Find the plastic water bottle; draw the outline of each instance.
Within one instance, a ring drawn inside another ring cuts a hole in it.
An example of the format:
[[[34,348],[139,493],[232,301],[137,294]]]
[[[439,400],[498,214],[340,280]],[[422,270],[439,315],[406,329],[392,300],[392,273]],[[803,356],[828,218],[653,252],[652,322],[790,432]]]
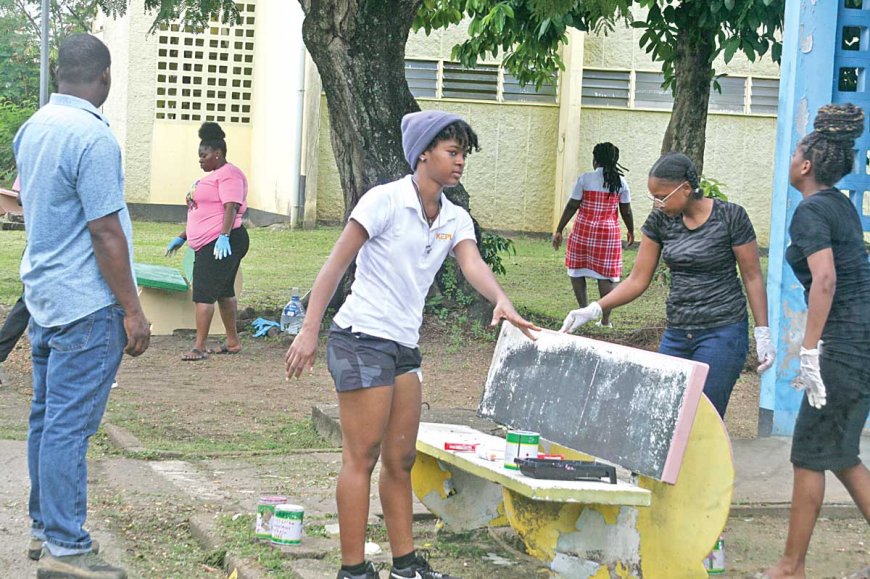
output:
[[[292,335],[297,335],[301,328],[305,314],[305,309],[301,302],[299,294],[299,288],[293,287],[291,294],[291,300],[285,306],[282,312],[280,323],[282,332]]]

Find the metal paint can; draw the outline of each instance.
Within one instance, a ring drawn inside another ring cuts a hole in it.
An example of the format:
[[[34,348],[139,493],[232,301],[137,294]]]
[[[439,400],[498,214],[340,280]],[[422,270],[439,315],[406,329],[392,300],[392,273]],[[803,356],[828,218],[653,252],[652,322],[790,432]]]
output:
[[[708,575],[718,575],[725,572],[725,561],[724,538],[720,536],[711,552],[704,560],[704,565]]]
[[[504,468],[514,470],[520,469],[513,460],[517,458],[536,458],[538,454],[538,448],[540,436],[539,433],[519,430],[512,430],[507,433],[504,460]]]
[[[274,516],[276,506],[287,503],[287,497],[283,496],[263,496],[258,500],[255,524],[255,538],[259,540],[271,541],[271,522]]]
[[[284,504],[275,506],[275,512],[271,526],[272,536],[271,540],[273,544],[284,545],[297,545],[301,543],[303,528],[304,509],[301,505]]]

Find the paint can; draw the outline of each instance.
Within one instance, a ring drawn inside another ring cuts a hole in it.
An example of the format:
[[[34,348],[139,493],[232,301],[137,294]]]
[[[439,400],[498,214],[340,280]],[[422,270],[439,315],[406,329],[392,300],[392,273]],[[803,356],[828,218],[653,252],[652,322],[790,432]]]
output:
[[[271,522],[273,518],[276,506],[287,503],[287,497],[283,496],[263,496],[258,500],[255,524],[255,538],[259,540],[271,541]]]
[[[516,430],[512,430],[507,433],[504,460],[504,468],[514,470],[519,470],[519,468],[513,460],[517,458],[536,458],[538,454],[538,448],[540,436],[539,433],[527,431]]]
[[[725,562],[724,537],[720,536],[711,552],[704,560],[704,565],[708,575],[718,575],[725,572]]]
[[[273,544],[284,545],[297,545],[301,543],[303,528],[304,507],[290,504],[283,504],[275,506],[275,512],[271,526],[272,536],[271,540]]]

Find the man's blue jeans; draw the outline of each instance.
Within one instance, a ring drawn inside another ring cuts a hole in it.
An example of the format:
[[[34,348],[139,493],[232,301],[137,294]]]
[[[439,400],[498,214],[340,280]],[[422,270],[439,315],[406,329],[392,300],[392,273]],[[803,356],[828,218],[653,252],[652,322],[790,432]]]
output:
[[[748,351],[748,319],[736,323],[718,327],[700,330],[684,330],[669,328],[665,330],[659,349],[659,353],[706,363],[709,369],[704,388],[704,393],[714,405],[720,416],[724,417],[731,393],[745,363]]]
[[[87,512],[87,474],[86,455],[89,439],[97,430],[105,410],[111,386],[119,366],[126,342],[123,309],[115,305],[106,307],[67,325],[54,327],[42,327],[32,319],[29,334],[32,346],[33,394],[28,437],[28,458],[31,489],[29,504],[33,536],[45,540],[46,546],[53,555],[60,556],[86,552],[91,549],[91,537],[83,527]]]

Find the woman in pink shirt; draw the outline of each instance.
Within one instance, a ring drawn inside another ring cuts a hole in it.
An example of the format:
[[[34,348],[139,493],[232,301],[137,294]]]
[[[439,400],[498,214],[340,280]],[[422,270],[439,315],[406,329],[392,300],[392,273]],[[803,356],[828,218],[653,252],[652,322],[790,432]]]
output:
[[[236,329],[237,301],[234,289],[234,283],[241,260],[248,251],[249,237],[241,221],[246,209],[247,181],[242,171],[226,160],[227,149],[224,132],[216,122],[205,122],[200,128],[199,165],[208,174],[196,182],[187,195],[188,214],[186,229],[167,246],[167,255],[172,254],[187,241],[195,252],[192,286],[192,296],[196,306],[196,340],[193,348],[181,357],[186,361],[206,360],[209,353],[226,354],[241,352],[241,345]],[[214,350],[206,349],[206,342],[214,312],[214,301],[218,303],[220,314],[226,330],[226,341]]]

